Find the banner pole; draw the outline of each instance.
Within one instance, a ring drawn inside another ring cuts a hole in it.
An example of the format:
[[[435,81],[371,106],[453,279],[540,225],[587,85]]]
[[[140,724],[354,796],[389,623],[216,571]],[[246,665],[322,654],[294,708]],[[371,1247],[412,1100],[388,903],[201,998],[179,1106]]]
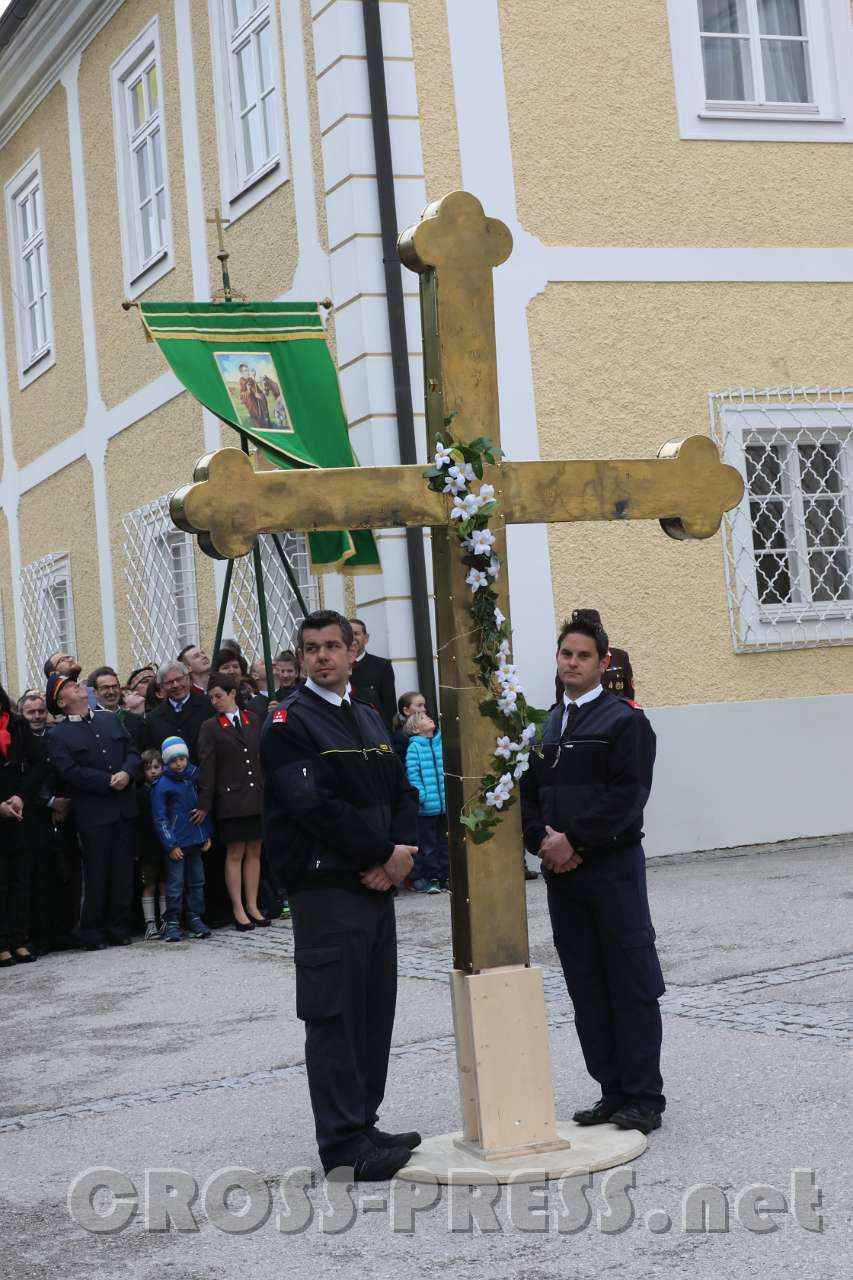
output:
[[[233,560],[228,560],[226,567],[217,625],[213,653],[217,653],[221,645],[230,591],[233,569]]]
[[[261,635],[262,647],[266,676],[268,697],[272,698],[276,688],[272,660],[268,622],[267,605],[261,556],[260,539],[258,538],[253,549],[253,558],[258,604],[258,612]],[[246,435],[241,432],[240,436],[242,451],[249,456],[250,452]]]
[[[286,553],[277,534],[271,534],[272,540],[282,562],[288,581],[295,596],[300,609],[301,609],[303,618],[307,616],[309,612]]]

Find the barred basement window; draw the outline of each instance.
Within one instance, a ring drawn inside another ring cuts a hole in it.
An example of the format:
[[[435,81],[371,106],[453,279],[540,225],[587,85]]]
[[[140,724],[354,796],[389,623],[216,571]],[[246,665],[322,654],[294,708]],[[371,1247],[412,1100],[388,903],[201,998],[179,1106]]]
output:
[[[295,648],[296,636],[302,614],[271,537],[262,535],[260,543],[272,654],[288,648]],[[234,634],[249,661],[263,656],[253,559],[250,555],[235,561],[231,589],[231,600]],[[310,612],[319,608],[319,592],[316,577],[311,575],[307,541],[303,534],[290,533],[278,536]]]
[[[169,514],[169,497],[166,495],[127,514],[123,519],[125,561],[124,574],[127,584],[128,617],[131,633],[131,647],[134,666],[152,661],[158,663],[175,656],[186,644],[199,642],[197,596],[192,537],[174,527]]]
[[[739,507],[724,518],[723,532],[732,634],[735,651],[853,643],[853,392],[845,389],[792,390],[730,393],[711,397],[712,429],[726,461],[739,468],[746,482],[745,496]]]
[[[23,567],[21,577],[22,602],[26,642],[27,686],[42,687],[44,682],[43,663],[49,655],[59,651],[74,654],[76,646],[70,565],[68,555],[56,553],[42,558]]]

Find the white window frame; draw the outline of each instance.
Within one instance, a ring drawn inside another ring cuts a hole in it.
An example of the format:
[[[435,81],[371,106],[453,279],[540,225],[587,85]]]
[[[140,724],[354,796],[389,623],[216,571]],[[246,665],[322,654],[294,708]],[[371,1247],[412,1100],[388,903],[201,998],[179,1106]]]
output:
[[[169,272],[175,266],[164,93],[158,19],[154,18],[110,67],[117,180],[125,294],[130,299],[136,298]],[[151,134],[159,130],[165,212],[163,244],[146,257],[143,246],[141,222],[138,215],[140,205],[135,160],[136,151],[149,143]],[[152,67],[156,68],[158,98],[156,111],[138,130],[134,130],[129,95],[131,85]]]
[[[668,0],[669,27],[680,137],[688,139],[763,141],[853,142],[853,24],[849,0],[801,0],[807,34],[812,105],[716,103],[706,100],[698,0]],[[756,0],[747,0],[752,14]]]
[[[6,184],[4,190],[14,307],[19,388],[23,389],[55,364],[55,355],[43,178],[40,151],[36,151],[15,175]],[[35,349],[29,341],[29,322],[25,276],[25,257],[37,252],[42,269],[45,341]],[[36,190],[40,195],[41,224],[38,232],[24,243],[22,236],[21,213],[23,204]]]
[[[26,639],[26,665],[28,686],[38,686],[43,680],[43,663],[50,653],[61,651],[74,654],[76,647],[76,634],[70,556],[66,553],[52,553],[23,567],[21,574],[22,601]],[[64,596],[66,603],[64,631],[60,624],[60,618],[57,608],[57,593]]]
[[[760,603],[750,493],[746,491],[740,505],[725,517],[723,525],[724,554],[733,643],[736,652],[799,648],[853,643],[853,589],[849,599],[817,602],[802,599],[797,603]],[[775,442],[783,438],[796,447],[797,437],[810,429],[808,423],[813,420],[812,432],[830,428],[843,441],[842,474],[845,483],[842,507],[846,521],[848,557],[853,558],[853,396],[827,403],[782,403],[765,399],[770,393],[747,393],[745,400],[729,402],[727,396],[710,396],[712,428],[724,460],[733,466],[747,479],[746,447],[772,435]],[[785,536],[789,551],[788,567],[792,581],[808,579],[802,488],[791,488],[791,505],[786,515]]]
[[[209,9],[219,163],[221,208],[232,223],[256,205],[289,178],[284,92],[279,25],[276,0],[258,0],[258,7],[249,19],[233,32],[230,14],[231,0],[209,0]],[[266,162],[251,174],[245,174],[242,157],[242,144],[235,50],[268,21],[271,39],[274,107],[272,113],[277,133],[277,148]]]

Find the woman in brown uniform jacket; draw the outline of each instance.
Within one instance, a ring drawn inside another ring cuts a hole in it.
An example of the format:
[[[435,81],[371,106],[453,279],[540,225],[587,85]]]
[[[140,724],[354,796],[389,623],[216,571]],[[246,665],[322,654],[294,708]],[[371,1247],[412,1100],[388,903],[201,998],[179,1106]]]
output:
[[[226,846],[225,881],[232,906],[236,930],[241,931],[270,924],[258,908],[257,898],[260,876],[261,824],[263,789],[259,752],[261,721],[253,712],[237,708],[237,683],[230,675],[215,673],[209,680],[207,694],[217,714],[201,726],[198,745],[201,782],[199,789],[199,808],[205,814],[213,811],[219,836]]]

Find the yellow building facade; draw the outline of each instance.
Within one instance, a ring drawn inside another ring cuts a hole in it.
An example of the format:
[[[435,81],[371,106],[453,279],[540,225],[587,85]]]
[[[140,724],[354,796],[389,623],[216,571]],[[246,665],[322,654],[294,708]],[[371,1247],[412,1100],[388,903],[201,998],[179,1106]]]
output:
[[[503,446],[513,458],[652,456],[666,440],[709,431],[748,483],[743,504],[707,544],[676,544],[651,525],[513,529],[510,550],[515,657],[534,701],[551,701],[555,625],[576,605],[599,607],[613,641],[631,651],[639,694],[659,732],[658,782],[648,817],[650,854],[840,833],[853,829],[845,765],[853,697],[853,375],[849,349],[853,272],[843,179],[853,140],[853,25],[849,0],[638,0],[627,16],[623,0],[545,6],[528,0],[383,0],[380,7],[397,225],[414,222],[426,202],[462,185],[513,230],[514,256],[495,275]],[[186,396],[122,299],[206,300],[219,285],[212,209],[222,208],[234,282],[252,298],[331,300],[329,326],[356,455],[364,465],[400,459],[362,0],[72,0],[38,5],[0,47],[0,236],[1,674],[13,692],[41,681],[39,666],[51,648],[73,646],[86,670],[107,660],[124,674],[147,657],[163,658],[191,639],[212,643],[223,572],[169,526],[164,501],[205,450],[233,441]],[[368,621],[374,649],[395,659],[399,690],[416,683],[409,569],[401,530],[380,532],[381,577],[312,580],[300,540],[290,544],[309,600],[356,612]],[[423,426],[417,280],[404,272],[409,362],[421,450]],[[226,626],[251,648],[258,635],[249,574],[243,565]],[[292,636],[293,604],[271,561],[275,644]]]

